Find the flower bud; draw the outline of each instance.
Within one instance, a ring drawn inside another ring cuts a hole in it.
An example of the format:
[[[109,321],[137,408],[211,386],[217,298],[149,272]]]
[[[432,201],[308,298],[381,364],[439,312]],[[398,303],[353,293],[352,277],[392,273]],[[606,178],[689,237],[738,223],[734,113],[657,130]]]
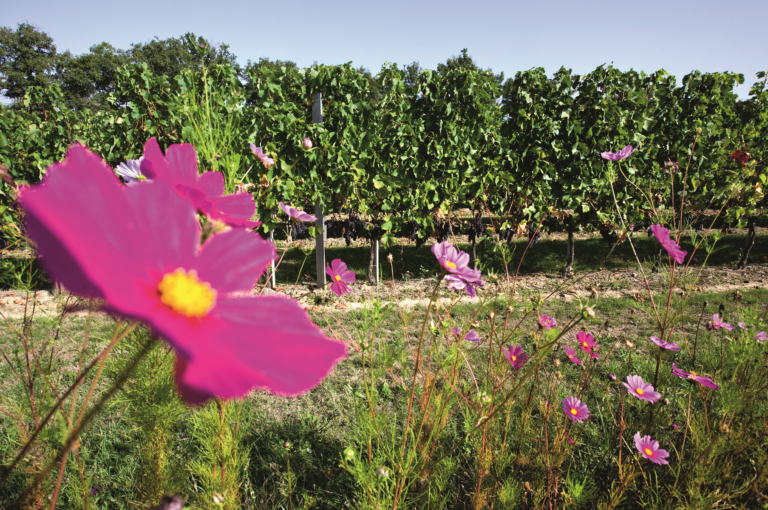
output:
[[[388,477],[390,473],[389,469],[384,466],[379,466],[376,470],[377,475],[381,478],[385,479],[388,478]]]
[[[304,149],[308,150],[312,148],[313,147],[312,140],[311,142],[310,138],[306,138],[302,141],[302,145]]]
[[[585,306],[582,310],[582,314],[583,318],[594,318],[595,316],[595,310],[588,306]]]
[[[290,442],[287,442],[287,440],[284,444],[284,448],[289,449],[291,446]]]
[[[349,447],[344,451],[344,455],[347,460],[353,460],[355,456],[355,450],[350,447]]]
[[[391,253],[389,255],[388,253],[387,259],[389,263],[392,263],[393,261],[393,257]]]
[[[702,134],[703,130],[701,127],[697,127],[696,129],[696,133],[698,134]]]

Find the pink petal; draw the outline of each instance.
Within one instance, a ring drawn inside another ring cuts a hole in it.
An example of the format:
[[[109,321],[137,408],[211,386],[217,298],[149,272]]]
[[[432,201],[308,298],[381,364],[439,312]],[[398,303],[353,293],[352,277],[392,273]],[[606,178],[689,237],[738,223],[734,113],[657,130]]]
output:
[[[340,259],[334,259],[332,262],[332,269],[335,275],[340,275],[345,272],[347,271],[347,265]]]
[[[208,171],[201,174],[196,181],[196,187],[209,196],[217,196],[224,195],[225,191],[225,185],[223,173],[216,171]]]
[[[356,274],[352,271],[346,271],[340,275],[341,277],[341,281],[348,283],[354,283],[356,279]]]
[[[243,396],[256,387],[281,395],[296,395],[307,391],[319,384],[339,360],[346,356],[346,345],[329,339],[310,320],[302,308],[293,300],[278,296],[252,296],[254,297],[226,298],[217,303],[215,316],[208,320],[202,320],[199,328],[189,340],[190,349],[187,356],[181,357],[177,372],[177,382],[182,396],[194,403],[199,403],[210,397],[230,398]]]
[[[221,196],[209,196],[209,199],[212,203],[214,208],[219,212],[228,216],[240,219],[249,219],[256,213],[256,205],[251,194],[243,193],[240,194],[236,194]]]
[[[250,291],[270,262],[275,258],[276,250],[273,244],[262,239],[258,234],[241,230],[230,230],[213,235],[203,245],[194,267],[197,271],[200,280],[209,283],[214,290],[220,295],[231,292],[244,291]]]

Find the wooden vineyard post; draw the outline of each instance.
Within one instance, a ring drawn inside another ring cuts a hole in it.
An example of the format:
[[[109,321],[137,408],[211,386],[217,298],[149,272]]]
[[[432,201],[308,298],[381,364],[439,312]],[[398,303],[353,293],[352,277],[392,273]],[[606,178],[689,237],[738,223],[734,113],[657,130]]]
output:
[[[379,259],[379,242],[377,239],[375,242],[375,262],[376,277],[375,279],[377,288],[379,285],[380,274]]]
[[[315,203],[316,229],[316,258],[317,284],[318,290],[324,289],[326,281],[325,265],[326,267],[324,247],[326,235],[326,228],[323,213],[323,205],[322,201],[319,197]],[[319,91],[314,94],[314,100],[312,108],[312,123],[323,124],[322,113],[322,95]]]
[[[276,285],[275,282],[275,264],[274,257],[271,263],[271,288],[274,289]],[[274,229],[270,229],[270,240],[274,247]]]

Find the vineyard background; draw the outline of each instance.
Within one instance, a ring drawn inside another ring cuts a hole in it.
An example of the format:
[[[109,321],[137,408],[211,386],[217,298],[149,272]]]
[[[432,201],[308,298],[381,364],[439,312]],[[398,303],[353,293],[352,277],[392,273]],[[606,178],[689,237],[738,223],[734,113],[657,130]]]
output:
[[[489,234],[506,240],[527,235],[535,241],[541,231],[567,231],[569,243],[565,272],[572,270],[573,231],[599,231],[611,247],[626,234],[616,207],[625,212],[623,223],[640,230],[659,220],[671,225],[674,208],[685,201],[684,229],[748,227],[747,245],[732,257],[743,266],[765,208],[767,99],[766,74],[760,72],[747,100],[739,100],[732,88],[746,80],[742,74],[690,72],[678,87],[674,78],[662,70],[650,74],[604,65],[582,76],[562,67],[549,77],[541,67],[519,72],[511,79],[478,68],[465,51],[436,70],[386,63],[375,76],[350,64],[299,69],[290,63],[264,61],[240,69],[224,45],[217,48],[190,34],[181,42],[187,68],[158,68],[178,75],[157,74],[146,61],[117,67],[109,93],[84,91],[78,101],[65,80],[13,90],[17,101],[0,109],[0,160],[17,183],[39,183],[47,166],[62,159],[71,143],[82,142],[112,165],[140,157],[147,138],[156,137],[163,148],[182,141],[196,144],[202,170],[223,170],[230,193],[239,181],[252,182],[264,236],[277,227],[278,200],[310,210],[318,199],[324,202],[331,236],[377,240],[386,248],[404,236],[420,245],[428,237],[445,238],[451,234],[468,234],[469,243]],[[13,246],[20,246],[21,222],[8,182],[0,188],[1,235]],[[600,153],[630,144],[639,149],[621,168],[600,158]],[[250,153],[248,143],[263,147],[278,163],[265,170]],[[316,93],[321,93],[324,124],[312,124],[312,103]],[[300,141],[310,137],[315,148],[305,151]],[[294,238],[315,233],[294,231]]]

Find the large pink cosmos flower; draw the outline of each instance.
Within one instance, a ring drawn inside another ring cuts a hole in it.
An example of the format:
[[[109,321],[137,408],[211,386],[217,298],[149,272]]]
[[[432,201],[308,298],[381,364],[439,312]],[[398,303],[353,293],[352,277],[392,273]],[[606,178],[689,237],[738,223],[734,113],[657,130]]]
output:
[[[692,381],[697,382],[703,386],[714,389],[718,389],[719,387],[711,378],[698,375],[695,371],[689,372],[684,371],[676,367],[676,366],[673,362],[673,367],[672,374],[681,377],[686,378]]]
[[[601,157],[607,160],[616,161],[625,159],[631,155],[636,149],[631,146],[632,145],[628,145],[616,152],[602,152]]]
[[[665,350],[680,351],[679,347],[676,343],[672,342],[667,342],[662,340],[656,336],[651,336],[650,339],[653,343]]]
[[[657,402],[661,396],[661,394],[655,391],[652,385],[645,382],[640,376],[630,375],[627,378],[627,382],[622,383],[627,389],[629,393],[639,399],[652,403]]]
[[[446,242],[437,243],[432,246],[431,250],[440,264],[448,273],[460,275],[464,273],[468,273],[468,277],[472,278],[475,274],[468,267],[470,259],[469,255],[464,251],[459,252],[450,242]]]
[[[651,226],[651,230],[657,239],[672,258],[674,260],[679,264],[683,264],[686,254],[687,256],[687,251],[682,250],[678,244],[670,236],[670,230],[658,224],[656,224]]]
[[[198,175],[197,154],[192,144],[175,144],[168,147],[164,156],[155,138],[150,138],[145,145],[143,158],[141,164],[141,172],[149,179],[161,181],[176,191],[209,218],[221,221],[229,226],[237,228],[257,228],[262,222],[250,221],[256,210],[256,206],[250,194],[239,194],[225,195],[224,177],[222,173],[210,171]]]
[[[276,394],[297,395],[317,385],[346,353],[345,345],[327,338],[293,299],[277,296],[234,297],[234,293],[249,292],[275,254],[275,248],[255,233],[239,229],[214,234],[200,247],[200,226],[193,207],[172,188],[155,179],[130,188],[123,186],[104,161],[81,145],[74,145],[63,162],[51,166],[41,184],[23,189],[19,199],[26,212],[28,234],[36,242],[41,262],[51,277],[78,295],[105,300],[108,312],[147,323],[154,333],[169,343],[177,353],[176,381],[181,394],[189,403],[200,403],[211,397],[229,398],[242,397],[254,388],[264,388]],[[181,153],[175,151],[169,150],[172,160]]]
[[[586,404],[581,402],[580,400],[572,396],[563,400],[563,410],[566,416],[572,420],[572,421],[581,423],[584,420],[589,418],[590,412]]]
[[[760,331],[762,332],[758,332],[754,338],[756,340],[760,342],[768,341],[768,334],[764,331]]]
[[[303,211],[299,211],[299,210],[287,205],[282,202],[279,202],[279,206],[283,212],[289,216],[289,217],[297,219],[301,221],[313,222],[317,220],[317,218]]]
[[[347,269],[347,265],[339,259],[333,260],[331,265],[327,265],[326,272],[331,278],[332,282],[331,287],[331,291],[340,296],[345,293],[351,292],[345,283],[353,283],[357,277],[353,271]]]
[[[504,354],[513,368],[516,370],[523,368],[529,357],[523,350],[521,346],[512,346],[510,347],[504,347]]]
[[[539,318],[539,324],[543,329],[548,330],[557,326],[556,320],[552,317],[542,314]]]
[[[599,350],[599,345],[596,343],[593,335],[583,331],[579,331],[576,336],[580,348],[591,355],[591,357],[596,359],[600,357],[595,351]]]
[[[669,457],[669,452],[663,449],[660,449],[658,441],[652,440],[652,438],[648,435],[641,437],[639,432],[635,434],[634,439],[635,445],[638,450],[643,456],[645,458],[657,464],[664,465],[668,464],[665,458]]]
[[[576,356],[577,351],[576,349],[572,349],[567,346],[564,346],[564,349],[567,356],[572,362],[578,365],[582,365],[582,362],[580,358]]]
[[[270,157],[265,153],[261,147],[256,147],[252,142],[249,145],[252,151],[262,163],[266,168],[270,168],[275,163],[274,159]]]

